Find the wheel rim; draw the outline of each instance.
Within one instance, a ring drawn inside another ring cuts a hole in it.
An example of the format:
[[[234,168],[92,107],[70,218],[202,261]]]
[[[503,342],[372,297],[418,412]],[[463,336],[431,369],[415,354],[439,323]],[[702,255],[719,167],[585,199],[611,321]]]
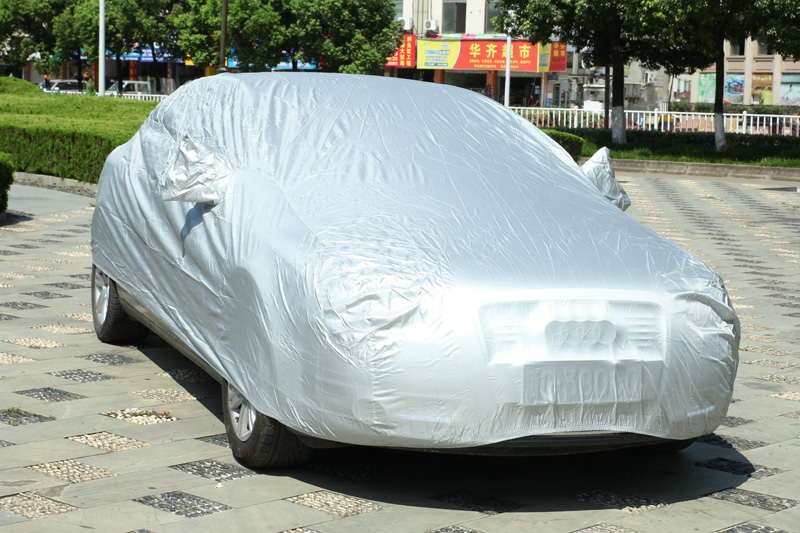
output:
[[[236,389],[232,385],[228,384],[228,405],[230,416],[231,426],[237,438],[241,441],[246,441],[251,435],[256,418],[256,412],[248,400]]]
[[[96,268],[94,274],[94,279],[92,300],[94,317],[98,324],[104,324],[107,316],[110,294],[110,279],[101,270]]]

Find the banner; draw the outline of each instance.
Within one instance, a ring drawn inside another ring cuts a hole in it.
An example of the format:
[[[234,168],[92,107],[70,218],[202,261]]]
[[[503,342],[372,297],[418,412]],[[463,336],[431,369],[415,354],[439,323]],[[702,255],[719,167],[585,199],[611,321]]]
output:
[[[751,102],[754,106],[760,104],[767,105],[772,105],[773,95],[773,74],[752,74]]]
[[[698,90],[698,97],[696,101],[706,103],[714,103],[715,99],[716,78],[714,73],[702,73],[699,75]]]
[[[499,39],[486,40],[476,39],[449,40],[444,39],[418,39],[417,44],[416,62],[419,69],[491,70],[504,70],[506,65],[506,41]],[[533,44],[526,40],[513,40],[511,50],[511,70],[530,72],[566,71],[566,43],[552,43],[545,46]]]
[[[385,66],[389,67],[410,68],[414,68],[416,64],[416,36],[412,34],[405,34],[396,54],[387,58],[387,62]]]
[[[744,104],[744,74],[729,74],[725,76],[724,101],[725,104]]]
[[[779,105],[800,106],[800,74],[783,74],[781,79],[780,92],[780,98]]]

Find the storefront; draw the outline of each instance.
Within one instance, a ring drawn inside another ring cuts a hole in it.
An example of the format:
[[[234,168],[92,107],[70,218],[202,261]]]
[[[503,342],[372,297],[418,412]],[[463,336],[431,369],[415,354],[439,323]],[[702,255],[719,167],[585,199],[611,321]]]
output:
[[[392,75],[454,85],[478,92],[501,102],[504,96],[507,43],[505,35],[482,35],[445,35],[428,38],[406,35],[396,56],[390,57],[387,63]],[[550,107],[556,105],[564,99],[568,84],[558,76],[558,72],[567,72],[567,45],[559,42],[533,44],[527,40],[514,39],[511,43],[511,105]]]

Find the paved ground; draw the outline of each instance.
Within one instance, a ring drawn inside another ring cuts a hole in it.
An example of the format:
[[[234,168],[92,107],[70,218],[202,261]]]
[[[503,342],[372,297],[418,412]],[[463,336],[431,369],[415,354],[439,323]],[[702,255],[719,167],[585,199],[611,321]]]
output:
[[[674,456],[651,456],[628,452],[556,458],[479,458],[352,448],[320,452],[307,467],[279,472],[254,472],[237,466],[226,446],[217,385],[153,335],[141,346],[120,347],[100,344],[91,330],[89,295],[91,198],[17,184],[12,187],[10,208],[25,215],[12,217],[0,229],[0,521],[3,533],[15,531],[226,531],[245,528],[268,532],[401,532],[496,533],[541,531],[568,532],[800,531],[800,303],[800,192],[770,190],[780,183],[620,176],[634,203],[628,214],[700,255],[724,276],[744,326],[742,362],[727,423],[715,433]],[[105,413],[136,409],[126,420]]]

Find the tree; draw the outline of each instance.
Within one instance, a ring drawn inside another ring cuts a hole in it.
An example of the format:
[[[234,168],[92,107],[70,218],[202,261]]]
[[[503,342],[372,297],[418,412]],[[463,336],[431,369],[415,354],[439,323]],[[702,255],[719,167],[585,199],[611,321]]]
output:
[[[502,11],[499,20],[513,28],[512,34],[525,36],[535,43],[549,41],[552,35],[585,51],[584,56],[592,63],[612,68],[612,142],[620,144],[626,143],[624,105],[624,66],[634,59],[648,60],[648,52],[657,43],[647,31],[654,26],[652,21],[663,14],[662,2],[658,0],[500,0],[499,5]],[[507,15],[510,9],[514,17]]]
[[[381,73],[387,57],[396,51],[400,36],[399,24],[394,22],[395,6],[390,0],[230,0],[227,43],[243,70],[258,71],[288,60],[296,70],[299,61],[317,60],[319,70],[371,74]],[[216,64],[219,50],[220,12],[218,0],[184,0],[172,12],[170,19],[175,28],[174,54],[191,57],[195,65],[208,66]]]
[[[796,60],[800,61],[800,3],[795,0],[764,0],[762,4],[765,12],[763,28],[758,37],[760,42],[766,44],[770,53],[776,53],[781,55],[785,58],[791,56]]]
[[[0,0],[0,59],[10,65],[13,74],[20,76],[25,63],[33,59],[38,59],[40,66],[46,68],[50,67],[49,59],[54,48],[55,40],[52,21],[61,13],[68,4],[68,0]]]

